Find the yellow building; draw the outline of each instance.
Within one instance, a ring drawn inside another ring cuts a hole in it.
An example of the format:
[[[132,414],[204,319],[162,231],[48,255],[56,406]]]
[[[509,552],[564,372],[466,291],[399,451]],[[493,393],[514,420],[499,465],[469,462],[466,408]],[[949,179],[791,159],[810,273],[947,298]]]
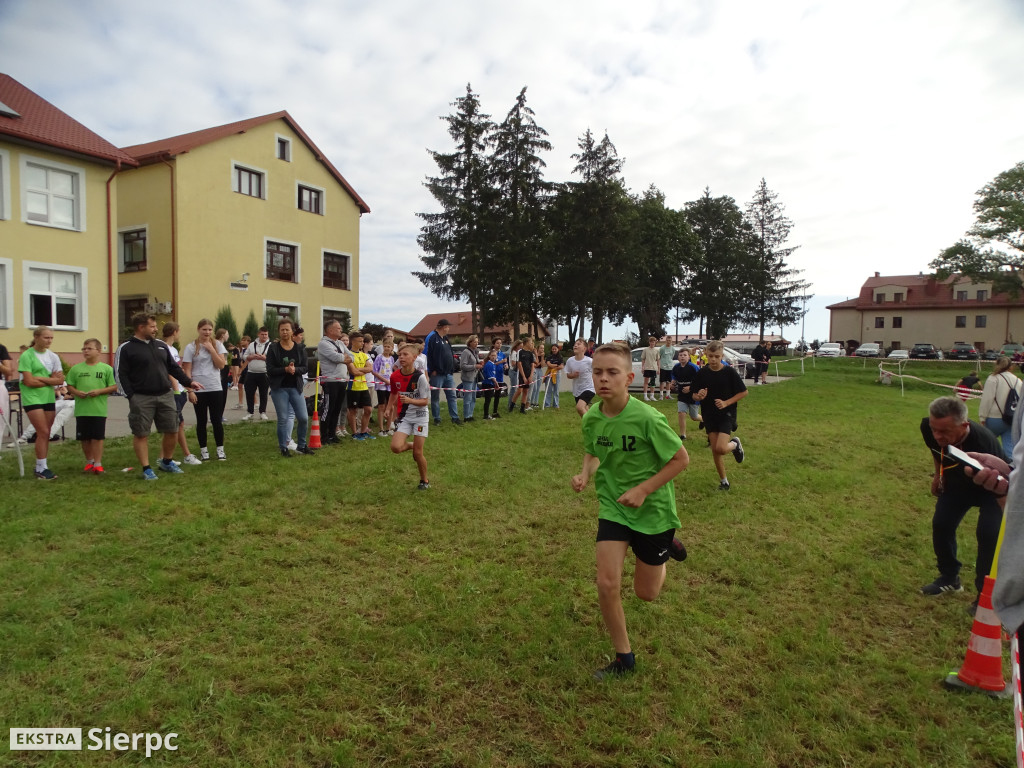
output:
[[[286,111],[122,149],[140,166],[119,175],[117,228],[118,322],[124,327],[135,312],[147,311],[181,323],[183,339],[189,339],[200,318],[213,319],[221,308],[229,305],[240,332],[251,310],[261,325],[267,308],[300,320],[312,342],[320,338],[322,320],[347,313],[353,326],[358,324],[359,223],[368,206]]]
[[[866,342],[878,342],[883,349],[909,349],[916,343],[929,343],[948,351],[955,341],[973,344],[980,352],[999,348],[1006,342],[1020,343],[1024,336],[1024,298],[993,292],[991,283],[974,283],[964,276],[954,275],[942,281],[928,275],[883,276],[877,272],[865,281],[857,298],[830,305],[830,340],[840,342],[850,349]]]
[[[117,343],[116,318],[112,316],[117,282],[115,239],[117,170],[137,165],[129,156],[9,76],[0,74],[0,340],[15,358],[21,345],[30,344],[35,326],[51,325],[56,333],[52,349],[70,364],[81,360],[82,342],[91,337],[99,338],[109,356]]]

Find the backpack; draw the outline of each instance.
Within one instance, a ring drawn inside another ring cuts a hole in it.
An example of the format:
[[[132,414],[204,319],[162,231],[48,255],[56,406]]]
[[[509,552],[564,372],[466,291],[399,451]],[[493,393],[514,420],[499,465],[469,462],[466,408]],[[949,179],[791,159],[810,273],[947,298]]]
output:
[[[1005,424],[1011,425],[1013,421],[1015,412],[1019,401],[1019,396],[1014,385],[1012,385],[1003,407],[1002,418]]]

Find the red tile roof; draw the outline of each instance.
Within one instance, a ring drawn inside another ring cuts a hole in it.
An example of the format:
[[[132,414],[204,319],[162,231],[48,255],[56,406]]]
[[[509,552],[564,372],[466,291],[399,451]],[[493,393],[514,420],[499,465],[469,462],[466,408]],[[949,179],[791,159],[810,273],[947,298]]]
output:
[[[865,310],[870,308],[903,306],[910,310],[919,308],[924,309],[981,306],[1019,306],[1022,299],[1012,297],[1005,293],[993,292],[985,299],[979,301],[975,297],[964,301],[955,299],[954,294],[957,285],[963,282],[965,278],[957,273],[943,280],[938,280],[934,276],[925,274],[888,276],[877,274],[869,278],[863,284],[858,297],[826,306],[828,310],[847,309],[858,309]],[[875,289],[884,286],[897,286],[905,289],[903,299],[898,303],[890,297],[882,304],[875,303]]]
[[[367,204],[288,113],[286,110],[270,114],[167,138],[147,143],[124,147],[123,150],[137,160],[139,164],[146,165],[187,152],[197,147],[235,135],[244,133],[251,129],[279,119],[285,121],[303,141],[319,162],[323,164],[359,206],[361,213],[369,213],[370,209]]]
[[[443,318],[449,320],[451,326],[449,334],[453,336],[467,336],[473,333],[473,320],[472,313],[467,310],[428,314],[409,331],[410,335],[416,338],[423,338],[436,328],[439,320]],[[484,328],[484,335],[488,340],[492,336],[510,336],[512,331],[511,324],[501,325],[502,326]],[[546,338],[547,333],[538,317],[537,322]],[[523,328],[522,322],[519,327]]]
[[[19,117],[11,117],[0,113],[0,136],[8,136],[15,139],[85,156],[112,165],[119,163],[132,166],[138,165],[132,157],[84,126],[8,75],[0,73],[0,101],[17,113]]]

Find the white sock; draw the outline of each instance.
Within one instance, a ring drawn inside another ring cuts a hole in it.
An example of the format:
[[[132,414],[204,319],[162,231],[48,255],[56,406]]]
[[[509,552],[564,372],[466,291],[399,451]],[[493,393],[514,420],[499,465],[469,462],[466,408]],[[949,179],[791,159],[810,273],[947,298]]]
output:
[[[35,472],[41,472],[47,468],[47,459],[36,459],[35,466]]]

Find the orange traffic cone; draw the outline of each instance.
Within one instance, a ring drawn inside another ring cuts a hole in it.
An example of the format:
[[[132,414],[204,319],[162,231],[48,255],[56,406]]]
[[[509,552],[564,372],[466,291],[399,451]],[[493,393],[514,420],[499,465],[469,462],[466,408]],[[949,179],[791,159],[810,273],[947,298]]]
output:
[[[317,449],[322,447],[320,435],[320,426],[318,412],[314,408],[312,416],[312,422],[310,439],[308,444],[310,448]]]
[[[1004,682],[1002,664],[1002,631],[1000,623],[992,607],[991,597],[994,581],[991,576],[986,576],[983,589],[981,593],[963,666],[958,671],[947,676],[945,682],[946,688],[984,693],[995,698],[1009,698],[1012,694],[1012,687]]]

